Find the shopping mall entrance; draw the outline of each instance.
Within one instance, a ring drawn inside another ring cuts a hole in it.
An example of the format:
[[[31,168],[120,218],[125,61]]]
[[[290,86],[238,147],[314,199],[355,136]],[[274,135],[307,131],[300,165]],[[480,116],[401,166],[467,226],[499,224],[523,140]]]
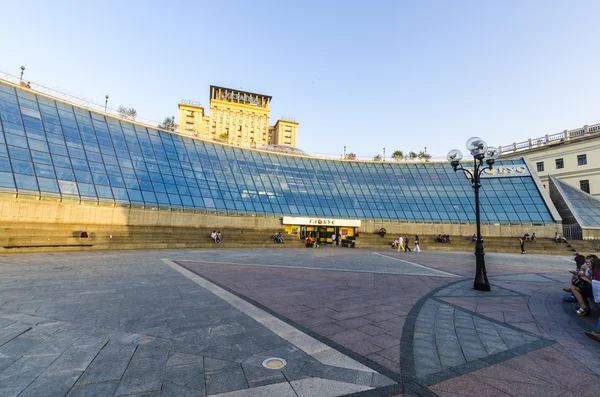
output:
[[[286,233],[296,236],[301,239],[305,239],[309,237],[320,245],[332,245],[335,238],[339,235],[341,238],[342,246],[346,247],[354,247],[359,233],[360,220],[329,219],[323,218],[309,218],[287,217],[283,216],[283,222]]]

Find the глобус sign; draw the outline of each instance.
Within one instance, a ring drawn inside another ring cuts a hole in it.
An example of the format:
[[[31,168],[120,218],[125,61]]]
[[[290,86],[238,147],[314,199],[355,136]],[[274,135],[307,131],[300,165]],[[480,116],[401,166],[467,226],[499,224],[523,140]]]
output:
[[[319,226],[337,226],[360,227],[361,225],[361,220],[341,219],[323,218],[319,218],[297,217],[283,216],[283,225],[296,225]]]

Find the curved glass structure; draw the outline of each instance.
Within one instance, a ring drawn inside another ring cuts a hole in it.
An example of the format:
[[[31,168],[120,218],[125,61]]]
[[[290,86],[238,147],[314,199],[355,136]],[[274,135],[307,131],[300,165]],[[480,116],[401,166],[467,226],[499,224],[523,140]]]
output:
[[[328,160],[238,148],[169,133],[95,112],[0,82],[0,190],[22,194],[142,206],[214,212],[233,215],[334,217],[390,221],[455,223],[474,222],[474,198],[470,183],[462,174],[454,172],[448,164],[432,163],[411,164]],[[533,178],[526,176],[483,180],[481,195],[483,223],[542,224],[554,222]],[[524,165],[519,159],[500,163],[504,165]]]

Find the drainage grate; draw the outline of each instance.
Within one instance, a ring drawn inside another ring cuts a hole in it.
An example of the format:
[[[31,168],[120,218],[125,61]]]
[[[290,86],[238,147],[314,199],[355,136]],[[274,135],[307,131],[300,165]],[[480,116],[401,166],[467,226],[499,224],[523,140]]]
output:
[[[133,344],[138,345],[150,343],[156,340],[156,338],[154,337],[144,336],[146,337],[141,337],[136,339],[133,341],[132,342]]]
[[[287,364],[286,360],[285,360],[281,358],[271,357],[273,358],[268,358],[263,361],[262,363],[263,367],[270,369],[280,369],[286,366]]]

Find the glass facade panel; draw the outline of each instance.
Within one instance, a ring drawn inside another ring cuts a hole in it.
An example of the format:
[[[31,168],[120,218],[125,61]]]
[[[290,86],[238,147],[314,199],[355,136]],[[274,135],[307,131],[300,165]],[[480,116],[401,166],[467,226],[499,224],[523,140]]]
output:
[[[473,192],[469,182],[461,173],[454,173],[448,164],[409,164],[390,162],[373,163],[316,159],[242,149],[175,135],[111,118],[0,83],[0,189],[35,191],[42,195],[99,200],[157,207],[188,208],[217,213],[278,216],[287,215],[318,217],[343,217],[389,221],[426,222],[475,222]],[[530,176],[496,179],[484,179],[481,194],[484,223],[554,223],[535,182]],[[521,160],[498,161],[498,165],[525,165]]]

